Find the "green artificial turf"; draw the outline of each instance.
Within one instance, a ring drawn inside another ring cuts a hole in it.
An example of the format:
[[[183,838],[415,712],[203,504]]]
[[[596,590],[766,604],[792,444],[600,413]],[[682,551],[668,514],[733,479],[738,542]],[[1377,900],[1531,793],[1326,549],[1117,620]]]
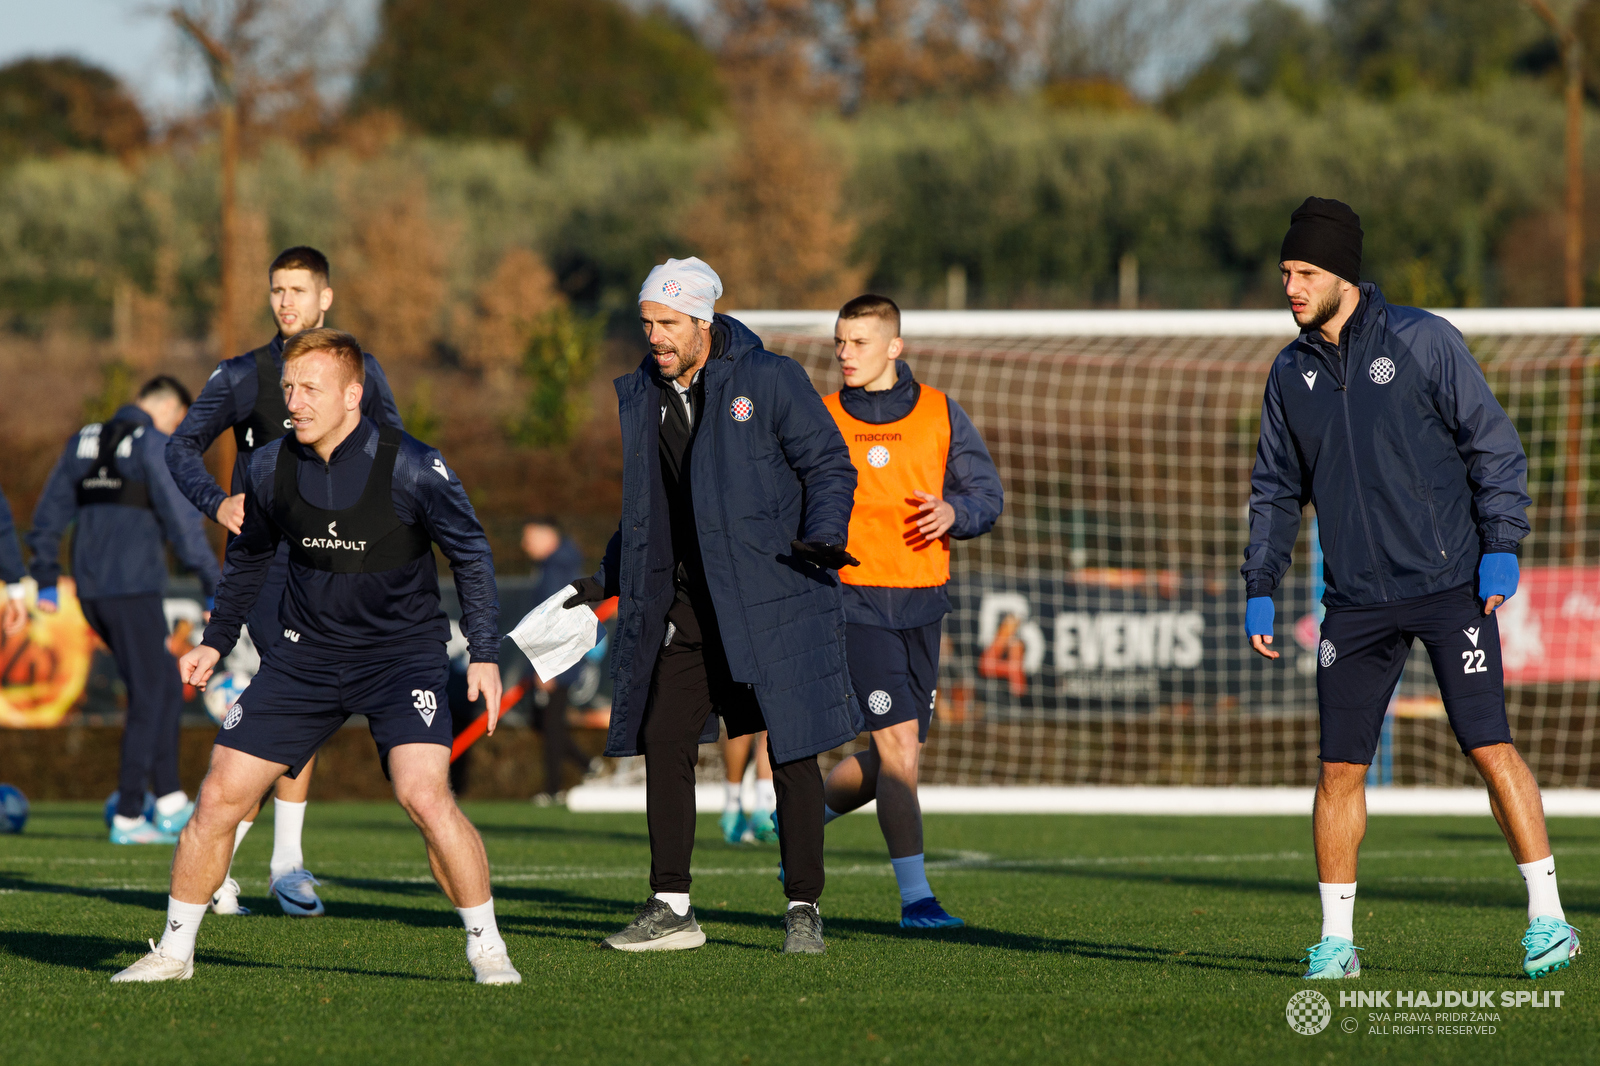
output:
[[[253,916],[205,920],[192,981],[162,985],[108,985],[162,928],[170,847],[110,847],[97,805],[38,804],[24,835],[0,838],[0,1057],[6,1063],[515,1063],[899,1063],[1445,1061],[1591,1062],[1600,1036],[1592,959],[1533,984],[1519,977],[1525,892],[1492,821],[1466,818],[1374,818],[1365,844],[1356,939],[1366,949],[1361,979],[1315,986],[1333,998],[1332,1025],[1313,1037],[1292,1032],[1283,1015],[1288,997],[1307,986],[1295,961],[1318,936],[1318,908],[1307,818],[929,816],[930,881],[966,930],[917,934],[898,929],[898,897],[874,819],[850,816],[829,827],[825,957],[782,956],[775,846],[722,844],[713,817],[701,818],[694,905],[710,941],[699,951],[635,955],[598,950],[596,941],[628,921],[647,892],[648,847],[643,815],[583,815],[510,803],[467,804],[491,854],[500,927],[525,980],[519,988],[473,986],[457,918],[430,879],[418,836],[392,804],[312,804],[305,851],[328,906],[326,918],[289,920],[265,896],[270,818],[245,841],[236,870]],[[1371,1010],[1340,1009],[1337,992],[1360,990],[1565,990],[1561,1008],[1496,1007],[1490,1035],[1371,1033]],[[1551,823],[1569,920],[1583,929],[1600,906],[1600,823],[1569,818]]]

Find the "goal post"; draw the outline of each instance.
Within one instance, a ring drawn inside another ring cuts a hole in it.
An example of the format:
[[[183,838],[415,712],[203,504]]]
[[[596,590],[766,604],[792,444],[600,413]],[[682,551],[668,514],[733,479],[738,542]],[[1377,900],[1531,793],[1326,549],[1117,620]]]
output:
[[[1006,492],[1005,512],[991,535],[952,546],[952,613],[946,621],[936,718],[924,759],[923,782],[933,785],[1307,786],[1316,776],[1315,609],[1309,509],[1291,569],[1277,594],[1277,663],[1251,653],[1242,629],[1244,592],[1237,570],[1248,537],[1247,503],[1266,368],[1296,331],[1287,311],[1064,312],[906,312],[906,357],[919,379],[950,394],[970,415],[997,463]],[[1600,353],[1600,309],[1462,309],[1437,311],[1460,329],[1518,430],[1528,455],[1531,534],[1523,544],[1521,591],[1500,611],[1512,731],[1542,785],[1595,787],[1600,695],[1600,528],[1590,522],[1600,470],[1593,429]],[[1418,646],[1391,707],[1389,758],[1393,784],[1476,787],[1478,778],[1453,741],[1428,661]],[[832,312],[732,312],[777,352],[799,360],[825,395],[842,385],[832,356]]]

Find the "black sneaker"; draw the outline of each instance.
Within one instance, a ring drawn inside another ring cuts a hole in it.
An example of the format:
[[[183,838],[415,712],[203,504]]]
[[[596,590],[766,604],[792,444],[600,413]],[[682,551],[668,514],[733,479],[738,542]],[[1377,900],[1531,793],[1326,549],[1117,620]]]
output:
[[[785,939],[783,949],[784,953],[797,953],[820,954],[826,951],[823,936],[823,925],[818,908],[810,903],[788,908],[784,914]]]
[[[692,907],[681,917],[676,914],[668,903],[653,896],[641,908],[636,918],[622,930],[601,941],[601,947],[627,951],[679,950],[697,948],[706,943],[706,936],[696,922]]]

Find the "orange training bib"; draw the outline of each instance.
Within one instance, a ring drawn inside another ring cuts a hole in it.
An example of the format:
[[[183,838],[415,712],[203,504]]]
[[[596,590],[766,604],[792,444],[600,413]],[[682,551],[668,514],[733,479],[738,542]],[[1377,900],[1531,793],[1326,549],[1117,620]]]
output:
[[[915,527],[921,500],[915,496],[916,489],[941,497],[951,433],[947,399],[943,393],[923,383],[917,404],[905,418],[883,425],[859,421],[845,412],[837,392],[823,398],[841,431],[859,475],[849,527],[849,549],[862,565],[840,569],[840,581],[850,585],[910,588],[942,586],[949,581],[949,536],[927,542]]]

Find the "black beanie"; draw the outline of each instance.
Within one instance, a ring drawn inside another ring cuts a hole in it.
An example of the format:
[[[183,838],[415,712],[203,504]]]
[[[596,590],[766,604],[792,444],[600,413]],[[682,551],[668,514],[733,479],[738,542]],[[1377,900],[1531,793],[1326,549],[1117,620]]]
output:
[[[1279,261],[1303,261],[1328,271],[1351,284],[1359,283],[1363,235],[1359,218],[1349,206],[1337,200],[1309,197],[1291,214],[1291,224],[1282,244]]]

